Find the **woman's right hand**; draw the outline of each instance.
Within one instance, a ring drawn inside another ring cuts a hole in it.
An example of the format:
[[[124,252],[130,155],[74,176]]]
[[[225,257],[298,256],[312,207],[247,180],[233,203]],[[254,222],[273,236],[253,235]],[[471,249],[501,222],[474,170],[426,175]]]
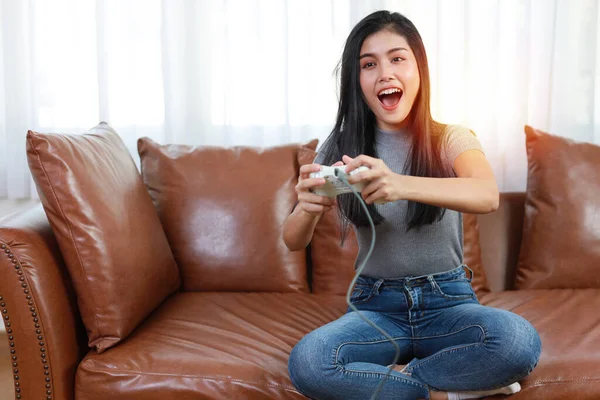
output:
[[[310,178],[310,173],[320,171],[322,165],[316,164],[308,164],[300,167],[298,182],[295,188],[298,196],[298,203],[297,208],[312,216],[316,217],[329,210],[336,204],[336,200],[325,196],[320,196],[311,192],[311,189],[319,187],[325,184],[326,180],[323,178]],[[339,166],[343,165],[343,162],[339,161],[331,166]]]

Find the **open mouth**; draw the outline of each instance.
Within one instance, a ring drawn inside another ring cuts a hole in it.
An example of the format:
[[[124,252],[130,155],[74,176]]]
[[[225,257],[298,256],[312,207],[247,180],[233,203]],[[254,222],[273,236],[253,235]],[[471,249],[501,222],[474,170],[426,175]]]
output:
[[[392,109],[396,107],[402,98],[403,92],[400,88],[389,88],[383,90],[378,94],[378,98],[381,104],[387,109]]]

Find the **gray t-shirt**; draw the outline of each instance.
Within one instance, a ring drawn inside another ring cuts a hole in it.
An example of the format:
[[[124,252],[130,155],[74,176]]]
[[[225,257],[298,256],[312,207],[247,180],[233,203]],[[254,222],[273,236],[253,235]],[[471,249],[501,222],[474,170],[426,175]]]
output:
[[[374,206],[385,219],[383,223],[376,226],[376,241],[374,249],[363,271],[363,275],[384,278],[395,278],[426,275],[450,270],[457,267],[463,263],[463,230],[462,213],[448,209],[440,221],[406,232],[407,222],[406,218],[408,201],[401,200],[394,202]],[[396,132],[385,131],[376,129],[376,148],[378,156],[395,173],[409,174],[410,168],[402,170],[410,153],[411,141],[410,132],[404,130]],[[462,152],[473,149],[483,151],[480,142],[469,129],[456,125],[448,125],[445,132],[447,136],[446,146],[442,150],[442,160],[453,166],[455,160]],[[367,226],[358,228],[354,226],[358,242],[359,250],[355,263],[355,268],[359,267],[364,259],[371,243],[371,228]],[[321,163],[323,153],[319,153],[313,162]]]

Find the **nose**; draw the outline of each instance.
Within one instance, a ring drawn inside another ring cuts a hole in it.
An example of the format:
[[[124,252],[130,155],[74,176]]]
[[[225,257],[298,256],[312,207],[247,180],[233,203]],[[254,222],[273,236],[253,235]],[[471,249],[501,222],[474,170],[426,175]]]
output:
[[[386,82],[395,79],[393,72],[393,69],[391,65],[387,63],[383,63],[383,65],[381,65],[380,74],[379,80],[382,82]]]

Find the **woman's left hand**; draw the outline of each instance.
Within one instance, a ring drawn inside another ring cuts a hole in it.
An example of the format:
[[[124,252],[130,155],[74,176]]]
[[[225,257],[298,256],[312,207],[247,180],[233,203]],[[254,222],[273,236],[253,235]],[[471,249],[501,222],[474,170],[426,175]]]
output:
[[[361,166],[366,166],[371,169],[349,177],[348,182],[351,184],[362,182],[367,183],[361,192],[361,194],[366,203],[369,204],[375,203],[380,204],[397,201],[402,199],[402,183],[403,175],[392,172],[389,168],[382,160],[364,155],[360,155],[354,158],[344,155],[342,159],[346,166],[346,174]]]

